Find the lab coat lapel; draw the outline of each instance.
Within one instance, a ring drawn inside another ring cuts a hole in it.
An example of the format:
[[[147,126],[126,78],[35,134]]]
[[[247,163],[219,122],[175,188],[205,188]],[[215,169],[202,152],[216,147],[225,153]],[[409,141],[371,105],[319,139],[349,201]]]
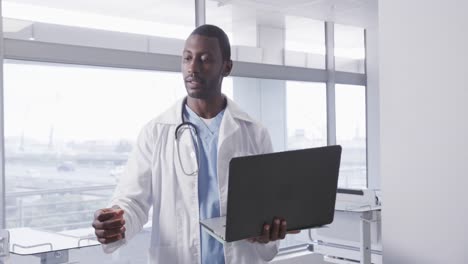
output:
[[[184,106],[185,102],[185,97],[180,99],[167,110],[158,117],[158,123],[162,124],[175,125],[182,123],[182,107]]]
[[[221,153],[219,152],[221,148],[225,148],[234,147],[229,144],[226,146],[226,143],[229,143],[229,138],[235,133],[236,133],[239,128],[239,126],[235,119],[233,118],[232,113],[229,108],[227,108],[224,114],[223,119],[220,126],[218,142],[218,155]]]
[[[228,102],[228,105],[224,114],[223,119],[221,123],[219,134],[218,143],[218,164],[217,168],[219,189],[220,201],[220,213],[222,216],[226,215],[227,209],[227,202],[228,180],[229,177],[228,172],[229,162],[232,156],[236,151],[236,147],[234,140],[235,136],[234,135],[239,132],[240,128],[238,123],[233,115],[232,108],[229,104],[233,102]]]
[[[227,149],[236,150],[235,147],[229,139],[232,139],[233,134],[234,134],[240,130],[239,120],[243,120],[249,122],[254,122],[246,113],[239,109],[239,107],[231,100],[227,97],[227,104],[223,119],[221,123],[219,134],[218,144],[218,156],[223,153],[219,152],[221,149],[223,152]],[[232,153],[231,151],[227,153]]]
[[[197,161],[193,164],[193,157],[198,150],[192,145],[192,136],[187,130],[180,138],[178,146],[175,137],[176,126],[173,126],[169,133],[173,134],[174,146],[173,156],[175,175],[175,180],[177,188],[175,191],[176,200],[175,204],[176,216],[174,220],[176,223],[176,230],[175,234],[177,243],[179,263],[187,263],[187,256],[184,250],[190,248],[192,255],[192,263],[200,263],[200,246],[195,241],[200,241],[199,224],[198,177],[198,173],[191,176],[186,175],[181,165],[180,158],[186,165],[190,165],[185,168],[186,172],[193,172],[192,168],[195,168]],[[165,117],[168,123],[178,125],[182,123],[182,110],[186,100],[179,100],[176,104]]]

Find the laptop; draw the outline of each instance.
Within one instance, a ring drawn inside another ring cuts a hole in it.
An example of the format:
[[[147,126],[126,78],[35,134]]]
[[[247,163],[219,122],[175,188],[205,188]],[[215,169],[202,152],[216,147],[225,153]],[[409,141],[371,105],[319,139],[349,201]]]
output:
[[[333,222],[341,154],[341,145],[330,146],[239,157],[234,158],[230,161],[227,212],[226,216],[202,220],[200,222],[203,229],[223,244],[244,239],[260,236],[264,224],[272,222],[275,216],[286,220],[288,231],[313,228],[327,225]]]

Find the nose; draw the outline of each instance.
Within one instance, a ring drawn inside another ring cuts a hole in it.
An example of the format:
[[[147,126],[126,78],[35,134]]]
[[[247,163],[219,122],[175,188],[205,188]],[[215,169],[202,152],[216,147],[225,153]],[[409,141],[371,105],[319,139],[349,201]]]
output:
[[[199,63],[197,59],[193,59],[188,63],[187,68],[187,70],[189,74],[199,73],[199,67],[200,67]]]

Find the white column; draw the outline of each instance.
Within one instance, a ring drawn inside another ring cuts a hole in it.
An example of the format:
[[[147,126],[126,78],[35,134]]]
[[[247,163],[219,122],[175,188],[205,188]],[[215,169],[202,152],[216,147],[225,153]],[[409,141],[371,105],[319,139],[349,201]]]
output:
[[[6,216],[5,209],[5,166],[4,162],[5,158],[4,141],[4,98],[3,75],[4,53],[3,23],[2,10],[2,5],[0,0],[0,229],[6,228],[6,224],[5,220]]]
[[[234,99],[239,105],[253,117],[265,125],[270,133],[275,151],[285,150],[286,146],[286,81],[282,80],[273,80],[242,78],[234,77],[233,81]],[[252,46],[251,48],[261,51],[261,62],[265,63],[283,65],[284,34],[284,28],[258,24],[255,17],[255,10],[250,10],[240,9],[234,6],[233,19],[233,28],[234,36],[237,40]],[[248,28],[243,27],[246,21],[251,21],[255,20],[255,24],[250,24]],[[238,50],[238,55],[244,54],[241,46]]]
[[[195,26],[197,27],[201,25],[205,24],[206,20],[206,4],[205,0],[195,0]]]
[[[238,105],[252,117],[260,121],[262,116],[261,99],[261,91],[259,88],[259,80],[257,79],[249,78],[233,77],[233,95],[234,99]]]
[[[284,52],[283,54],[285,39],[285,31],[284,27],[282,28],[274,26],[262,25],[257,26],[259,30],[258,34],[260,48],[262,48],[262,62],[268,64],[284,65]]]
[[[335,59],[334,50],[335,52],[334,43],[334,22],[326,22],[325,25],[326,51],[326,68],[328,76],[327,81],[326,87],[327,91],[327,145],[336,145],[336,119],[335,96],[335,86],[336,82],[335,77]]]
[[[366,65],[367,77],[366,100],[367,142],[367,161],[368,183],[368,187],[371,189],[381,189],[380,166],[380,127],[379,118],[380,114],[379,101],[379,76],[378,53],[378,30],[377,22],[375,22],[374,26],[366,29]]]

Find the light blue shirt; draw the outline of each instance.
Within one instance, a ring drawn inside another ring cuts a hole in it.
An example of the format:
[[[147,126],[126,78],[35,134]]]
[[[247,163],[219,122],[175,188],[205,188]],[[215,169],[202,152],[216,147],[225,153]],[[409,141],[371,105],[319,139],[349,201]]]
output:
[[[198,186],[199,206],[200,220],[217,217],[220,217],[220,207],[218,183],[217,170],[217,150],[219,131],[224,111],[223,109],[208,125],[194,112],[185,104],[184,118],[195,125],[198,131],[198,135],[200,144],[200,157],[199,155],[200,166],[198,176]],[[225,264],[223,245],[201,229],[201,254],[202,264]]]

